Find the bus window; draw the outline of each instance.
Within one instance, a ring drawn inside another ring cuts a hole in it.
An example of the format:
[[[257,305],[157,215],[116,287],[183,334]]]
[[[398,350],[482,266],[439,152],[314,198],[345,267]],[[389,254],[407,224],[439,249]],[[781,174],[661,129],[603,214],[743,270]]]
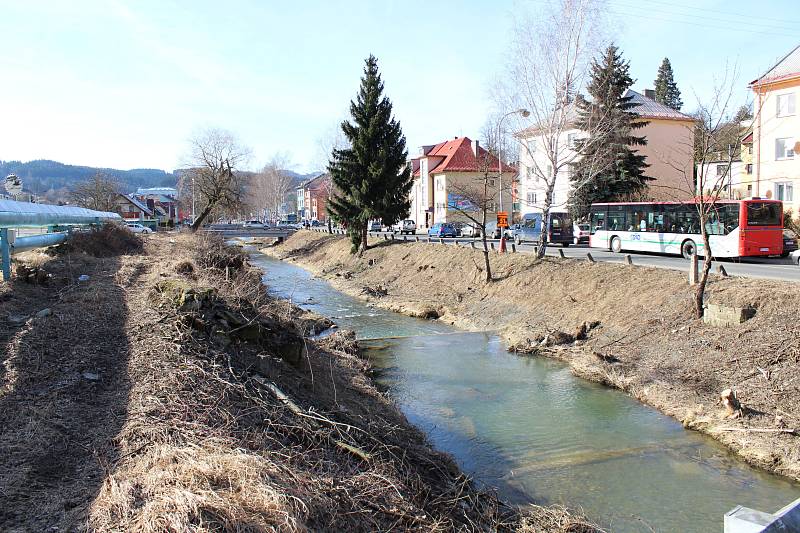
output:
[[[625,209],[621,206],[609,206],[608,213],[608,221],[607,223],[609,231],[625,231]]]
[[[746,213],[748,226],[778,226],[782,224],[781,219],[781,210],[778,203],[756,202],[748,202]]]
[[[590,214],[591,218],[590,229],[590,233],[593,235],[598,231],[606,230],[606,212],[597,210],[593,208]]]

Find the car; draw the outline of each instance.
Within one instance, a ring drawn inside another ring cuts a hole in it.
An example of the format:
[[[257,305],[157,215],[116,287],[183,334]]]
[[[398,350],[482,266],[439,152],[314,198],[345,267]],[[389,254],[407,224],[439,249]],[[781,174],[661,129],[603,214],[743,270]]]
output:
[[[465,223],[460,228],[459,236],[464,237],[480,237],[481,233],[480,229],[477,225],[473,224],[469,224]]]
[[[798,250],[798,243],[796,238],[792,231],[783,231],[783,251],[780,257],[787,257],[794,251]]]
[[[258,229],[265,228],[265,224],[257,220],[250,220],[243,223],[243,227],[246,228]]]
[[[382,225],[380,221],[375,220],[368,222],[368,231],[371,232],[381,232],[382,230]]]
[[[573,223],[573,244],[589,243],[590,229],[590,223]]]
[[[394,233],[407,234],[412,235],[416,233],[416,224],[414,220],[409,219],[405,219],[392,226],[391,231]]]
[[[792,264],[794,264],[800,266],[800,250],[794,250],[796,251],[790,252],[790,257]]]
[[[437,237],[441,238],[446,237],[457,237],[457,232],[455,228],[452,224],[446,223],[436,223],[428,229],[427,233],[429,237]]]
[[[564,248],[573,243],[573,224],[570,215],[567,213],[551,212],[549,216],[550,220],[548,231],[548,243],[561,244]],[[524,242],[539,242],[543,226],[542,213],[529,213],[524,215],[523,222],[513,234],[514,241],[518,245]]]
[[[137,223],[126,223],[127,228],[134,233],[148,234],[152,233],[152,229],[141,224]]]
[[[491,222],[487,222],[485,226],[486,233],[486,237],[490,239],[500,239],[502,232],[501,228],[497,226],[497,222],[493,221]]]
[[[517,231],[521,228],[522,224],[516,223],[518,224],[513,224],[507,228],[503,231],[504,236],[508,239],[513,239],[513,237],[516,231]]]

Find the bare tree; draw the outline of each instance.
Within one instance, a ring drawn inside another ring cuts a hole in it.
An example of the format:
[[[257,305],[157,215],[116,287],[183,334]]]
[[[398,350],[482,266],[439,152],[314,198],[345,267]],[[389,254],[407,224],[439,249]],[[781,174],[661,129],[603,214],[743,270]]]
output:
[[[580,155],[566,140],[567,131],[574,129],[576,114],[574,99],[577,92],[585,84],[592,55],[600,49],[602,17],[600,0],[560,0],[554,4],[547,4],[543,12],[534,14],[520,20],[516,32],[506,85],[500,87],[501,101],[504,108],[527,110],[527,117],[522,113],[513,115],[518,133],[515,137],[522,147],[521,151],[527,154],[530,165],[524,169],[520,167],[521,179],[525,179],[524,173],[542,182],[545,194],[541,207],[544,225],[548,224],[550,212],[554,204],[554,191],[559,174],[565,174]],[[583,132],[583,143],[603,143],[604,132],[611,126],[600,121],[593,130]],[[546,251],[548,231],[541,231],[541,238],[537,251],[537,257],[544,257]],[[599,161],[597,170],[582,174],[582,180],[587,183],[604,169]],[[535,154],[527,139],[533,135],[540,141]]]
[[[244,188],[244,177],[240,171],[240,166],[246,163],[250,156],[250,150],[242,145],[231,132],[219,129],[207,129],[190,140],[190,158],[187,179],[192,180],[196,201],[201,207],[200,213],[193,222],[191,229],[194,233],[214,209],[221,209],[229,212],[234,211],[241,205]]]
[[[256,211],[263,214],[269,219],[277,219],[281,213],[281,209],[294,189],[294,180],[285,170],[288,166],[288,158],[284,155],[280,154],[274,156],[259,172],[252,175],[248,189],[248,204]]]
[[[85,181],[79,183],[69,192],[68,197],[71,202],[81,207],[101,211],[114,211],[116,198],[121,191],[121,186],[117,179],[107,174],[100,172],[96,172],[92,177]]]
[[[480,231],[485,270],[485,280],[489,282],[493,281],[487,241],[487,233],[488,213],[497,211],[496,204],[501,193],[499,185],[496,181],[499,176],[491,171],[491,166],[494,158],[488,150],[478,160],[480,175],[470,179],[455,180],[449,187],[450,191],[448,202],[448,208],[453,209],[472,222]]]

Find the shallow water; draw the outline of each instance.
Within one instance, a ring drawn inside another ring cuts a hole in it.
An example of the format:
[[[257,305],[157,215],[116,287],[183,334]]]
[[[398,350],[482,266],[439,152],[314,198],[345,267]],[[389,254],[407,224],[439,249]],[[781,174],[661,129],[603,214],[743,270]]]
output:
[[[662,532],[697,532],[722,531],[722,515],[737,504],[772,512],[800,496],[800,485],[747,466],[710,438],[684,429],[679,423],[615,390],[574,377],[563,363],[542,358],[521,357],[507,352],[496,334],[464,332],[438,322],[416,319],[372,307],[342,293],[299,267],[256,254],[253,261],[265,270],[264,280],[272,293],[333,319],[342,328],[354,329],[376,368],[376,382],[387,389],[411,422],[422,428],[436,447],[453,455],[463,469],[513,503],[559,503],[583,509],[591,518],[617,532],[657,531]]]

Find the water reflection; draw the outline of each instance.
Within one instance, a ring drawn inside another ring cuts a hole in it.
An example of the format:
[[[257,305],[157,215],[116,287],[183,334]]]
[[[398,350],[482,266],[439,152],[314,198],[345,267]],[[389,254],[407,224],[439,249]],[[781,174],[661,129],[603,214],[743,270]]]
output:
[[[518,357],[507,353],[499,339],[491,334],[461,332],[440,323],[415,319],[372,308],[333,289],[329,284],[292,265],[267,259],[256,259],[266,269],[264,279],[274,293],[292,299],[321,314],[336,316],[339,326],[356,330],[361,341],[376,369],[376,381],[388,390],[411,422],[422,428],[437,448],[451,453],[465,471],[520,505],[534,500],[582,507],[593,519],[612,526],[612,531],[647,531],[641,519],[658,531],[720,531],[723,513],[738,504],[773,511],[800,496],[800,487],[781,478],[760,472],[735,459],[721,446],[619,392],[574,377],[563,363],[541,358]]]

